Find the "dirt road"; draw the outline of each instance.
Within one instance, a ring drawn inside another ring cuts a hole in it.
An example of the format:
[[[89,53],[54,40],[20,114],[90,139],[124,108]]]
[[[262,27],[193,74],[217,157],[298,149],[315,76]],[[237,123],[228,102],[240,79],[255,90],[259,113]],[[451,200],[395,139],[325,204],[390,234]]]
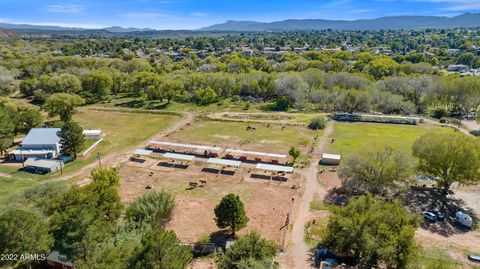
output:
[[[300,202],[299,208],[294,218],[290,241],[286,252],[282,254],[279,260],[282,267],[287,269],[296,268],[302,269],[313,268],[312,259],[309,246],[305,242],[304,238],[305,234],[304,228],[307,222],[311,220],[310,204],[317,193],[322,198],[326,195],[326,190],[321,186],[317,180],[318,170],[318,164],[321,158],[321,156],[329,137],[333,131],[334,122],[329,122],[323,134],[319,139],[317,147],[311,157],[311,162],[309,167],[302,172],[306,180],[304,187],[304,194]]]
[[[142,142],[135,146],[135,148],[145,148],[150,140],[161,139],[177,132],[181,130],[188,125],[194,121],[195,117],[194,113],[186,113],[182,119],[178,121],[173,125],[169,127],[160,133]],[[68,180],[74,178],[78,178],[77,184],[82,185],[87,185],[90,181],[89,176],[91,171],[98,166],[98,162],[94,162],[86,166],[74,173],[58,178],[57,180]],[[101,158],[102,165],[106,165],[115,166],[123,162],[127,161],[131,154],[134,148],[130,148],[120,152],[112,153]]]

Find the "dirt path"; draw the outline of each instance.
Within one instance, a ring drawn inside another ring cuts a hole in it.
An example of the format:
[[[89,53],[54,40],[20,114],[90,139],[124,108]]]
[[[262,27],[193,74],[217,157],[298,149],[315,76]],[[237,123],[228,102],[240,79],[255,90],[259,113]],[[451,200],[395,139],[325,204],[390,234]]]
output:
[[[313,268],[312,263],[312,258],[310,252],[310,247],[306,244],[304,239],[305,233],[304,227],[311,217],[310,204],[313,200],[316,194],[323,198],[327,191],[321,186],[317,180],[318,170],[318,164],[321,158],[321,155],[324,149],[329,136],[333,133],[334,122],[329,122],[323,134],[319,139],[317,147],[311,157],[311,161],[310,165],[306,170],[302,172],[306,180],[304,187],[304,193],[300,202],[300,206],[294,218],[289,246],[285,254],[279,259],[282,264],[282,268],[297,268],[302,269],[309,268]]]
[[[145,148],[150,140],[155,139],[161,139],[179,131],[194,121],[195,117],[194,113],[186,113],[184,117],[173,125],[169,127],[160,133],[146,140],[135,146],[135,148]],[[98,162],[94,162],[82,168],[76,172],[59,178],[56,180],[68,180],[75,177],[78,178],[77,184],[82,185],[88,184],[90,181],[89,176],[91,171],[98,166]],[[134,148],[130,148],[123,151],[110,154],[105,156],[101,158],[102,165],[106,165],[115,166],[120,164],[128,160],[131,155],[131,153]]]

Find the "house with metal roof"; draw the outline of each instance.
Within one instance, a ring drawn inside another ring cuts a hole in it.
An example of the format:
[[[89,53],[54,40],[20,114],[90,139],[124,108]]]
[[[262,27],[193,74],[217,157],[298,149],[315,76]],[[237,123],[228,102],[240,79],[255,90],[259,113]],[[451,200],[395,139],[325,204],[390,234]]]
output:
[[[50,159],[59,157],[61,147],[60,143],[60,139],[58,136],[58,132],[62,129],[56,128],[32,128],[25,138],[22,142],[19,148],[13,151],[9,152],[9,160],[23,161],[29,158],[39,158]]]

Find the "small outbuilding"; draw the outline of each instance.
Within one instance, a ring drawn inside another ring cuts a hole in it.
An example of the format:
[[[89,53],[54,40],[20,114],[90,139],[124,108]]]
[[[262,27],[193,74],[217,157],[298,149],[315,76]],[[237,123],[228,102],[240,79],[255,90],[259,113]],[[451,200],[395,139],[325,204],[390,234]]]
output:
[[[75,266],[73,262],[68,259],[66,255],[61,254],[57,251],[53,251],[46,257],[45,262],[47,268],[56,269],[75,269]]]
[[[90,140],[97,140],[102,138],[102,131],[100,130],[83,130],[83,134],[85,139]]]
[[[63,162],[59,160],[55,160],[38,158],[29,158],[24,162],[25,170],[29,171],[30,172],[41,174],[52,173],[59,171],[64,167],[64,163]]]
[[[339,165],[341,160],[341,155],[336,154],[332,154],[324,153],[322,155],[322,159],[320,160],[320,164],[325,165]]]

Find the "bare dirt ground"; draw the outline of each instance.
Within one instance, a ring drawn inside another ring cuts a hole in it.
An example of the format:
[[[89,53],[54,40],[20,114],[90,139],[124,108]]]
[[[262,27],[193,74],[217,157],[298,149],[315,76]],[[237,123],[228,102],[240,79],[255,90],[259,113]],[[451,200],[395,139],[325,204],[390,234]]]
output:
[[[310,211],[310,204],[316,195],[322,198],[326,195],[326,189],[317,181],[318,169],[318,164],[320,160],[322,151],[323,151],[327,142],[328,138],[333,131],[334,124],[333,122],[329,122],[323,134],[319,139],[317,147],[311,155],[311,161],[310,166],[303,171],[303,175],[306,179],[304,190],[304,195],[303,195],[297,212],[294,216],[293,224],[289,246],[286,252],[278,258],[282,268],[297,268],[302,269],[309,268],[313,268],[313,263],[310,248],[305,241],[305,226],[313,217]]]
[[[209,259],[195,259],[191,262],[187,268],[190,269],[216,269],[217,267],[215,262],[213,259],[207,258]]]
[[[453,187],[454,195],[455,198],[463,200],[463,201],[467,207],[473,210],[478,217],[480,217],[480,183],[479,185],[471,186],[455,186]]]
[[[137,197],[148,191],[145,187],[149,185],[154,189],[167,189],[176,193],[176,207],[167,228],[173,230],[183,242],[196,242],[200,237],[220,232],[214,220],[214,209],[222,197],[229,193],[238,194],[244,202],[247,214],[250,220],[247,226],[239,232],[239,236],[255,229],[266,238],[275,241],[280,245],[283,239],[284,231],[279,229],[284,225],[287,214],[292,210],[292,197],[300,198],[301,190],[292,190],[292,184],[302,184],[300,179],[294,175],[286,182],[272,181],[264,179],[252,179],[244,168],[232,175],[220,175],[202,171],[202,167],[206,167],[206,163],[196,163],[185,169],[158,166],[158,160],[142,164],[131,163],[121,170],[122,183],[119,192],[123,201],[128,203]],[[201,180],[207,180],[207,185],[189,190],[189,182],[197,182]]]
[[[474,120],[462,120],[462,124],[469,130],[472,131],[476,130],[480,130],[480,123],[478,123]]]

